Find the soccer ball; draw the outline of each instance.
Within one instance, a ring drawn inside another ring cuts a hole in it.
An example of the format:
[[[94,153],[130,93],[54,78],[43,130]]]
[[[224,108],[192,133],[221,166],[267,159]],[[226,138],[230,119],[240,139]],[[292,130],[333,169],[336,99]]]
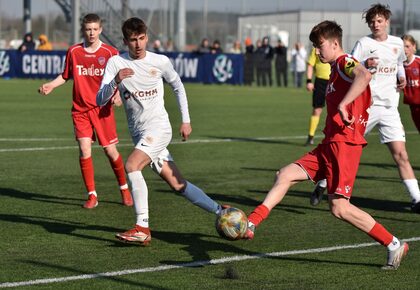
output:
[[[241,239],[245,234],[247,230],[248,224],[248,220],[246,214],[241,210],[237,208],[232,207],[223,209],[216,219],[216,229],[220,236],[226,239],[230,240],[234,240]]]

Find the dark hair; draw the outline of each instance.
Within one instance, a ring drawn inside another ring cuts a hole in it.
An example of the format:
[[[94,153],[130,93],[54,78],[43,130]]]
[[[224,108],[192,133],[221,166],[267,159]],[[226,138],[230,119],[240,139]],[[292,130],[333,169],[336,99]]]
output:
[[[128,19],[123,23],[122,27],[122,31],[124,38],[128,40],[133,34],[146,34],[147,32],[147,27],[143,20],[140,19],[136,17],[133,17]]]
[[[321,43],[320,44],[321,39],[337,39],[339,43],[340,47],[342,47],[342,30],[341,26],[334,21],[330,21],[326,20],[314,26],[310,33],[309,37],[311,41],[315,47],[319,47]]]
[[[82,29],[84,29],[85,25],[89,23],[99,23],[100,26],[102,26],[102,21],[100,17],[96,14],[91,13],[86,15],[85,15],[82,20],[82,24],[81,25]]]
[[[379,4],[374,4],[367,10],[365,10],[362,16],[364,18],[365,18],[366,23],[370,23],[375,16],[378,15],[382,16],[387,20],[389,20],[392,14],[389,5],[385,5],[378,3]]]

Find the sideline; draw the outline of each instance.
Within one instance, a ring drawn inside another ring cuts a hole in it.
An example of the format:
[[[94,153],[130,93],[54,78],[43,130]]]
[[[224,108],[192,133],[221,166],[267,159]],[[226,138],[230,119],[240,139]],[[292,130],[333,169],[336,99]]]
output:
[[[90,274],[54,278],[33,280],[17,282],[8,282],[0,284],[0,288],[7,288],[23,286],[30,286],[43,284],[47,284],[80,280],[94,279],[104,277],[112,277],[132,274],[141,273],[164,271],[189,267],[194,267],[210,265],[215,265],[227,263],[235,261],[240,261],[273,257],[290,256],[292,255],[307,254],[329,252],[348,249],[354,249],[375,246],[379,246],[379,244],[375,242],[371,243],[367,243],[319,248],[300,250],[296,250],[280,252],[264,253],[252,255],[233,256],[216,259],[184,263],[176,265],[164,265],[155,267],[151,267],[134,269],[130,269],[119,271]],[[420,241],[420,237],[412,237],[401,241],[412,242]]]

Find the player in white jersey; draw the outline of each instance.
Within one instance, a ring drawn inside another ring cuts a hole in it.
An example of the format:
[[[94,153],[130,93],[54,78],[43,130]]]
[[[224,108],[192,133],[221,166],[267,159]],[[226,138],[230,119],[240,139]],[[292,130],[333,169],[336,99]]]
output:
[[[126,170],[131,183],[136,219],[135,227],[125,232],[116,234],[117,238],[125,242],[134,242],[146,245],[151,242],[151,233],[149,227],[148,188],[142,174],[142,170],[148,165],[176,191],[181,193],[194,204],[210,212],[218,214],[222,207],[205,194],[202,190],[184,179],[175,164],[167,148],[172,138],[172,128],[164,104],[164,93],[163,78],[171,86],[177,98],[182,117],[180,132],[183,140],[187,140],[192,132],[185,89],[179,76],[174,69],[168,57],[150,52],[146,50],[148,40],[147,27],[141,19],[133,17],[125,21],[122,27],[124,42],[128,47],[129,52],[110,58],[107,64],[101,86],[97,96],[97,103],[102,106],[107,103],[118,87],[125,109],[129,128],[135,146],[126,163]]]
[[[388,34],[387,31],[389,25],[391,13],[388,6],[380,4],[375,4],[363,13],[372,34],[361,38],[355,45],[352,52],[353,56],[360,61],[364,62],[366,66],[372,73],[372,79],[370,84],[373,101],[370,112],[365,134],[366,135],[376,126],[378,127],[380,136],[381,143],[387,145],[398,168],[399,174],[411,198],[411,208],[413,212],[420,213],[420,192],[418,183],[408,157],[408,155],[405,145],[405,133],[398,110],[400,92],[404,89],[406,82],[405,72],[403,64],[406,58],[404,51],[403,41],[399,38]],[[318,184],[312,195],[323,194]]]

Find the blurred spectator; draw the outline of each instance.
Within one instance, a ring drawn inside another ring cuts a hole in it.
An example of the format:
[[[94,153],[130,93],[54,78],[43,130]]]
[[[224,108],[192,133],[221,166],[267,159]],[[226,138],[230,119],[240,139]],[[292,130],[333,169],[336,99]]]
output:
[[[275,66],[276,78],[277,86],[281,87],[281,79],[283,79],[283,84],[286,88],[288,85],[288,71],[287,52],[287,48],[281,40],[280,38],[277,45],[274,49],[275,56]]]
[[[33,36],[31,32],[27,33],[24,36],[22,44],[18,47],[18,50],[21,52],[25,52],[30,51],[35,49],[35,43],[33,40]]]
[[[256,73],[257,86],[261,86],[262,84],[262,78],[263,64],[264,52],[262,46],[262,42],[259,38],[256,42],[256,48],[254,54],[254,61]]]
[[[245,44],[244,65],[244,84],[247,85],[252,85],[252,84],[254,80],[254,44],[253,46],[252,41],[248,36],[245,40]]]
[[[174,46],[174,44],[172,40],[173,39],[168,39],[165,46],[165,51],[168,52],[174,52],[176,50]]]
[[[217,54],[222,53],[223,51],[221,47],[220,41],[218,40],[214,40],[213,44],[210,50],[212,52],[210,53]]]
[[[272,70],[271,62],[272,62],[274,54],[273,47],[270,45],[268,37],[264,37],[260,49],[259,47],[260,69],[260,85],[264,86],[268,86],[267,85],[271,87],[273,85]]]
[[[239,41],[237,39],[233,44],[232,48],[230,49],[230,53],[236,54],[240,54],[242,53],[241,49],[241,45]]]
[[[291,52],[292,58],[292,70],[294,78],[294,81],[295,87],[302,87],[302,82],[303,76],[306,70],[306,64],[307,52],[302,43],[298,42],[297,42]]]
[[[209,40],[207,38],[203,38],[199,47],[197,50],[198,53],[210,53],[210,47]]]
[[[40,43],[38,47],[37,46],[37,50],[47,51],[51,51],[53,48],[52,49],[52,44],[49,42],[48,37],[44,34],[40,34],[38,40],[39,38]]]
[[[152,51],[153,52],[158,53],[162,53],[164,51],[161,45],[161,41],[157,39],[153,42]]]

